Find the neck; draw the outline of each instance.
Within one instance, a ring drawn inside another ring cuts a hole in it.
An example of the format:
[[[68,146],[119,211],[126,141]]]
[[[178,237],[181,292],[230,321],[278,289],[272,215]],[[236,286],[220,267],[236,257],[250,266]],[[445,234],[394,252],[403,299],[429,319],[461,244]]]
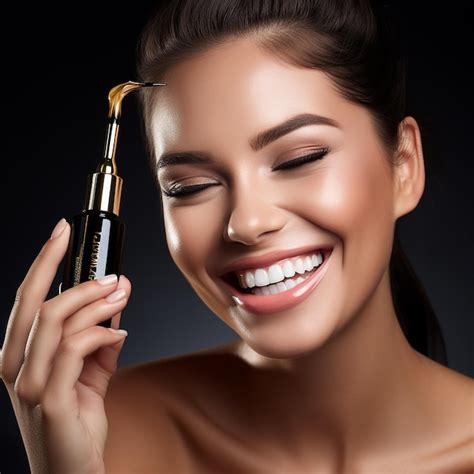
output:
[[[389,437],[399,430],[407,429],[402,426],[406,417],[412,415],[413,393],[421,357],[408,343],[398,323],[391,296],[388,269],[373,296],[363,310],[325,344],[308,354],[294,359],[269,359],[258,355],[242,342],[240,347],[242,356],[250,356],[253,365],[260,366],[256,391],[263,399],[256,405],[264,410],[256,415],[272,433],[279,433],[283,444],[294,443],[300,447],[302,439],[310,440],[309,445],[314,447],[316,442],[335,452],[339,456],[350,457],[349,451],[369,451],[384,443],[390,443]],[[260,364],[255,363],[260,356]]]

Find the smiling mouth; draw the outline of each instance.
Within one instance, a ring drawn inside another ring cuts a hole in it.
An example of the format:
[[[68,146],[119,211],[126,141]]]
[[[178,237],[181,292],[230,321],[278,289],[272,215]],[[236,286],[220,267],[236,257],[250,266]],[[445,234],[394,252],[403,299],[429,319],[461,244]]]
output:
[[[303,281],[310,277],[320,269],[324,264],[329,256],[332,252],[332,248],[330,251],[325,250],[321,251],[322,256],[323,260],[318,266],[309,271],[305,271],[305,272],[301,274],[297,272],[291,277],[284,278],[281,282],[287,283],[285,282],[291,281],[292,286],[286,290],[289,291],[296,286],[300,285]],[[245,288],[241,287],[237,276],[234,271],[221,277],[224,281],[230,285],[236,290],[241,293],[246,294],[250,294],[255,295],[255,290],[258,288],[267,288],[271,286],[275,285],[280,282],[271,283],[262,287],[260,286],[255,286],[251,288]],[[285,291],[278,291],[278,293],[284,293]]]
[[[226,281],[239,291],[243,293],[250,294],[256,294],[255,290],[259,288],[267,288],[277,283],[268,284],[263,287],[255,286],[251,288],[243,288],[239,285],[237,277],[233,274],[230,279]],[[297,273],[292,277],[280,281],[285,283],[289,281],[293,281],[293,287],[301,283],[317,271],[319,267],[315,267],[311,271],[307,271],[302,274]],[[289,291],[291,288],[289,288],[285,291]],[[323,264],[322,262],[320,266]],[[281,291],[278,292],[281,293]]]

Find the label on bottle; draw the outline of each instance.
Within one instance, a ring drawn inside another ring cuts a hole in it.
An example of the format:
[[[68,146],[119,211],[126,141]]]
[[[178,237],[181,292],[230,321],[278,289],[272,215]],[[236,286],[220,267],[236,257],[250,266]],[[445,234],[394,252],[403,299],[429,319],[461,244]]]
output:
[[[93,235],[92,242],[92,250],[90,260],[89,272],[88,277],[89,280],[96,278],[98,263],[99,263],[99,257],[101,237],[101,232],[96,231]]]
[[[75,259],[74,271],[73,280],[73,284],[74,286],[80,283],[82,265],[83,255],[83,246],[81,245],[79,252]]]

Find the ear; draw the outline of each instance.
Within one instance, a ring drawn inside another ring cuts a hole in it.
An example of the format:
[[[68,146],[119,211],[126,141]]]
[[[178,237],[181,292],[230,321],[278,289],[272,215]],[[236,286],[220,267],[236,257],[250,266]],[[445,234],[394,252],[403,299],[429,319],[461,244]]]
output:
[[[399,145],[396,152],[393,177],[394,205],[394,215],[396,219],[411,212],[417,205],[420,200],[424,190],[425,182],[425,173],[421,137],[419,127],[416,121],[413,117],[407,116],[400,122],[398,131],[399,137]]]

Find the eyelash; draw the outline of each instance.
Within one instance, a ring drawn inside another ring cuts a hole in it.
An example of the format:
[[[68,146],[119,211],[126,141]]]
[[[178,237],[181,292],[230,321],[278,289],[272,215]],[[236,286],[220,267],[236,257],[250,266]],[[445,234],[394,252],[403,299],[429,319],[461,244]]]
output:
[[[274,171],[279,170],[285,170],[295,168],[309,162],[312,162],[321,159],[328,153],[329,149],[330,148],[326,147],[315,151],[311,153],[285,162],[273,169]],[[171,192],[163,190],[163,194],[169,197],[173,197],[180,198],[190,195],[195,194],[202,190],[214,185],[216,184],[205,183],[199,184],[181,187],[179,191],[175,191]]]

